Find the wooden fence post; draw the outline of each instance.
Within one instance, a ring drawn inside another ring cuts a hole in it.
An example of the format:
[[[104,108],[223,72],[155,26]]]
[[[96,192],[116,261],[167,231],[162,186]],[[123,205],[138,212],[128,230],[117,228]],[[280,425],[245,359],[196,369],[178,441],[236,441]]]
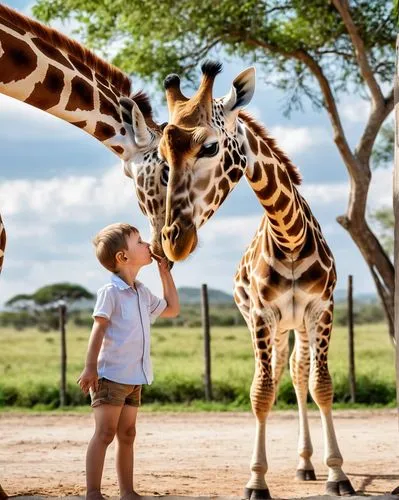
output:
[[[60,334],[61,354],[61,371],[60,394],[60,407],[64,407],[66,404],[66,382],[67,360],[66,337],[66,330],[65,326],[66,320],[66,305],[65,301],[61,300],[58,302],[59,312],[59,324]]]
[[[353,302],[353,276],[349,274],[348,279],[348,341],[349,363],[349,378],[350,400],[353,403],[355,403],[356,397],[356,388],[355,365],[354,340],[354,325]]]
[[[204,382],[205,384],[205,397],[206,401],[211,401],[213,397],[212,392],[211,369],[211,359],[210,336],[210,331],[209,310],[207,285],[202,283],[201,293],[201,305],[202,321],[204,336],[204,348],[205,370]]]

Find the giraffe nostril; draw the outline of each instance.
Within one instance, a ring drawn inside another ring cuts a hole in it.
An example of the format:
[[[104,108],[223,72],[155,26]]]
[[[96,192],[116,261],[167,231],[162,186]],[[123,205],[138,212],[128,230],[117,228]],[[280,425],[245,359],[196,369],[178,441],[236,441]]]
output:
[[[172,227],[170,237],[170,242],[171,240],[172,244],[175,244],[180,234],[180,230],[178,225],[176,224]]]

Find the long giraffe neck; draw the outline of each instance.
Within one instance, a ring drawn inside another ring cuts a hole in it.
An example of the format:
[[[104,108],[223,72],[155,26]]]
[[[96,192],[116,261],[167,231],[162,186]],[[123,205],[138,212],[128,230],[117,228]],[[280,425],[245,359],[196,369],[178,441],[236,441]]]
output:
[[[307,222],[303,208],[302,198],[295,185],[301,182],[300,175],[296,168],[285,155],[275,144],[273,139],[267,136],[266,130],[245,114],[241,114],[249,148],[248,159],[248,167],[246,171],[247,180],[261,204],[264,208],[269,222],[269,230],[276,244],[285,251],[293,252],[302,246],[306,237]]]
[[[56,116],[80,128],[96,138],[121,158],[126,157],[129,147],[129,141],[122,123],[118,99],[122,95],[130,95],[130,82],[127,76],[116,68],[103,61],[74,41],[56,31],[28,18],[5,6],[0,4],[0,93],[10,96]]]

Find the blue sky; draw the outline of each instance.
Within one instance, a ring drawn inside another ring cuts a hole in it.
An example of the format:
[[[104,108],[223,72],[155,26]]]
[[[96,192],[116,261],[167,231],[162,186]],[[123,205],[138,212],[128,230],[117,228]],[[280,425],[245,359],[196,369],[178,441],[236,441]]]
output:
[[[124,176],[118,159],[96,140],[73,126],[0,94],[0,211],[3,215],[8,235],[8,243],[3,271],[0,281],[0,304],[16,293],[29,293],[45,284],[62,281],[76,282],[94,291],[108,279],[108,273],[96,262],[91,241],[96,232],[107,224],[118,221],[129,221],[139,228],[144,238],[149,238],[148,223],[138,208],[132,180]],[[316,112],[307,104],[302,112],[293,112],[289,119],[283,115],[285,94],[264,82],[261,70],[258,66],[255,96],[248,108],[268,129],[300,169],[304,180],[301,190],[319,221],[336,259],[339,279],[337,288],[345,288],[348,274],[353,273],[355,290],[359,292],[375,292],[373,281],[360,253],[347,233],[336,223],[335,218],[345,212],[349,188],[347,172],[332,142],[331,126],[324,111]],[[199,249],[186,262],[177,264],[173,272],[177,286],[199,286],[205,282],[211,287],[231,292],[235,269],[261,218],[262,210],[244,179],[212,219],[201,231]],[[355,145],[364,126],[369,104],[355,95],[347,94],[340,99],[339,107],[349,142]],[[369,202],[369,210],[391,204],[392,171],[387,169],[374,172]],[[224,71],[216,81],[214,95],[218,97],[227,93],[234,77],[247,66],[242,60],[234,59],[224,62]],[[162,293],[155,265],[144,269],[139,277],[156,293]],[[24,0],[13,0],[5,3],[28,14],[32,3]],[[157,108],[157,117],[163,121],[168,117],[163,105]],[[56,27],[69,34],[70,27],[56,23]],[[133,86],[136,90],[143,85],[133,75]]]

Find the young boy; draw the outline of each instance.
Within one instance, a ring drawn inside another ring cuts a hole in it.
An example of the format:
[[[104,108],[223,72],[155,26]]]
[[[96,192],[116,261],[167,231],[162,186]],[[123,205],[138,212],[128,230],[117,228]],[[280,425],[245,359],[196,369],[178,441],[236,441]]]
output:
[[[98,233],[94,240],[97,258],[104,267],[113,273],[111,282],[99,289],[93,316],[94,320],[84,369],[77,382],[85,394],[90,392],[95,421],[95,432],[88,446],[86,460],[87,498],[91,500],[101,500],[101,481],[106,451],[116,434],[116,466],[121,499],[128,500],[139,498],[133,487],[133,444],[135,436],[136,420],[142,384],[151,384],[153,378],[150,356],[150,323],[157,317],[176,317],[179,313],[179,300],[173,279],[168,269],[166,260],[159,262],[158,267],[163,287],[164,298],[160,299],[153,295],[136,277],[141,267],[150,264],[152,260],[150,245],[142,240],[137,229],[128,224],[118,223],[106,227]]]

